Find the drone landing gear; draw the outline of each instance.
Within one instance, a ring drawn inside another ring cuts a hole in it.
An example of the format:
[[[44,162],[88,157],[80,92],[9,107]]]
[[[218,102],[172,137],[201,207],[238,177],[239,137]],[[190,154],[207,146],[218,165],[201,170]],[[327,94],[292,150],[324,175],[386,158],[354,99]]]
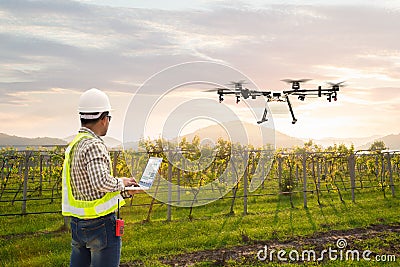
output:
[[[260,121],[257,121],[258,124],[260,124],[264,122],[268,121],[267,114],[267,108],[265,108],[264,111],[263,116]]]
[[[292,124],[294,124],[298,121],[297,120],[294,115],[294,113],[290,102],[289,97],[290,96],[286,95],[286,101],[288,104],[289,108],[292,118]]]

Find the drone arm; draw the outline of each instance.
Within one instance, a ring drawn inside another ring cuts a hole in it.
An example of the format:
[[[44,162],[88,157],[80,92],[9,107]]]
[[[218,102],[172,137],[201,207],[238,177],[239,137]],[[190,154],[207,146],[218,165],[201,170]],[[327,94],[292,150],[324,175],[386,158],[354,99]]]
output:
[[[286,101],[288,104],[289,109],[292,117],[292,124],[295,124],[297,121],[297,119],[295,118],[293,110],[291,105],[290,100],[288,95],[286,95]]]
[[[224,98],[223,97],[223,93],[218,93],[219,97],[219,101],[220,103],[223,102]]]
[[[267,108],[265,107],[262,119],[259,121],[256,122],[259,124],[260,124],[266,121],[268,121],[267,116]]]

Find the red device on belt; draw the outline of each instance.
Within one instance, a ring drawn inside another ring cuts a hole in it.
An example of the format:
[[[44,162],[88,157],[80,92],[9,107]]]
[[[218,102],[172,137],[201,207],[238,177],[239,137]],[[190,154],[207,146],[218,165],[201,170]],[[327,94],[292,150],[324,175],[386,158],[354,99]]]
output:
[[[121,218],[120,220],[119,213],[119,199],[118,201],[118,208],[117,212],[116,227],[116,236],[123,236],[124,232],[124,222]]]
[[[124,221],[121,219],[117,219],[116,222],[116,236],[123,236],[124,232]]]

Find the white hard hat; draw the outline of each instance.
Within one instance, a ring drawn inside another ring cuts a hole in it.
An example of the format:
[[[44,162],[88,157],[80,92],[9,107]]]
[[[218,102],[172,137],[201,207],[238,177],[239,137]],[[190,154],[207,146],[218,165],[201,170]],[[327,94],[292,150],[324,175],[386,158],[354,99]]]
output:
[[[109,99],[107,95],[103,92],[98,89],[94,88],[93,88],[86,91],[80,96],[78,109],[79,113],[93,113],[100,112],[111,111],[111,107]]]

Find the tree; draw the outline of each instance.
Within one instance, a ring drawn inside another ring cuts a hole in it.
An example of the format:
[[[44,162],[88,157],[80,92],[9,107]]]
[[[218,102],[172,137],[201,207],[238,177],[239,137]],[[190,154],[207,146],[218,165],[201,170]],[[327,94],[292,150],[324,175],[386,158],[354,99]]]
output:
[[[382,141],[376,141],[370,146],[369,150],[378,151],[385,150],[386,148],[386,146],[384,142]]]

